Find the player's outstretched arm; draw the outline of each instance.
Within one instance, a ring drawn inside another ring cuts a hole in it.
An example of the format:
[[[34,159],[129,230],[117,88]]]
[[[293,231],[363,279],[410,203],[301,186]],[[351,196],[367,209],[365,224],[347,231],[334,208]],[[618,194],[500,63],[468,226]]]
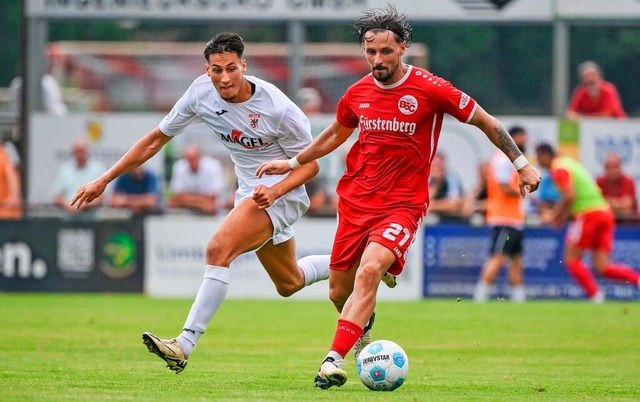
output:
[[[262,210],[270,206],[279,198],[295,188],[300,186],[315,177],[319,171],[319,163],[315,160],[301,166],[293,171],[283,180],[271,187],[267,187],[263,185],[258,185],[254,190],[252,196],[253,199]]]
[[[489,114],[481,107],[477,104],[477,108],[469,124],[474,125],[484,132],[491,142],[505,154],[514,164],[518,172],[519,178],[519,184],[521,196],[524,197],[528,192],[532,192],[537,189],[541,179],[541,175],[537,168],[530,165],[515,143],[502,123],[497,119]]]
[[[157,126],[156,128],[137,141],[123,156],[118,162],[96,179],[79,188],[76,194],[71,201],[70,205],[79,208],[86,203],[90,203],[99,197],[104,191],[107,185],[113,180],[124,173],[128,172],[141,165],[157,153],[172,137],[163,134]]]
[[[300,166],[318,159],[326,155],[342,145],[355,129],[342,126],[335,120],[331,125],[324,129],[319,136],[296,156],[288,160],[279,160],[267,162],[260,165],[256,171],[256,176],[261,177],[265,174],[269,175],[284,174]]]

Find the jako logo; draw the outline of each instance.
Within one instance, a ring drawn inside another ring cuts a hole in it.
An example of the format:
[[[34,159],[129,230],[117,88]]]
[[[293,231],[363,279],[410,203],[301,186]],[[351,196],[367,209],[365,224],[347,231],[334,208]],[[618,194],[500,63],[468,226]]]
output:
[[[370,104],[368,103],[360,103],[359,106],[360,110],[361,109],[369,108],[370,106]]]
[[[398,105],[399,110],[404,114],[407,115],[413,114],[418,108],[418,103],[416,98],[410,95],[405,95],[399,100]]]
[[[0,270],[3,277],[8,278],[18,277],[19,278],[27,278],[32,277],[36,279],[41,279],[46,276],[48,269],[46,263],[41,259],[33,259],[32,252],[28,244],[20,242],[14,243],[4,243],[0,248]]]

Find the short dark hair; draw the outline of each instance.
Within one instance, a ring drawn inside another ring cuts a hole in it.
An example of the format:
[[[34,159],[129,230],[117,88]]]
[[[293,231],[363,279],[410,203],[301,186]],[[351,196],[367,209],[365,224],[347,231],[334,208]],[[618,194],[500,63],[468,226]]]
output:
[[[546,143],[541,143],[536,146],[535,152],[538,153],[549,156],[554,157],[556,156],[556,152],[555,150],[550,144]]]
[[[206,43],[204,51],[204,58],[208,61],[211,54],[218,54],[230,52],[236,54],[242,60],[244,49],[244,45],[242,37],[239,34],[230,32],[223,32],[216,35]]]
[[[410,46],[412,38],[412,26],[408,23],[406,14],[398,12],[394,5],[387,3],[385,7],[367,10],[353,23],[353,27],[358,35],[359,43],[363,44],[365,40],[364,35],[370,31],[378,32],[386,30],[392,31],[396,37],[396,42],[400,43],[405,42],[406,47]]]
[[[511,137],[513,137],[517,135],[526,133],[526,131],[523,127],[519,126],[514,126],[509,129],[509,133]]]

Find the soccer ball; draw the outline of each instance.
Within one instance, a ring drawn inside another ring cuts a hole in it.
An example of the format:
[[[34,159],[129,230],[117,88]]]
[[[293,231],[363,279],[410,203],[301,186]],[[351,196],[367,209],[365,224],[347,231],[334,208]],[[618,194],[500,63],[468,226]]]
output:
[[[397,343],[387,340],[379,340],[371,343],[362,350],[356,360],[356,366],[358,375],[363,384],[373,391],[392,391],[398,388],[404,383],[409,370],[409,363],[407,355],[404,351]]]

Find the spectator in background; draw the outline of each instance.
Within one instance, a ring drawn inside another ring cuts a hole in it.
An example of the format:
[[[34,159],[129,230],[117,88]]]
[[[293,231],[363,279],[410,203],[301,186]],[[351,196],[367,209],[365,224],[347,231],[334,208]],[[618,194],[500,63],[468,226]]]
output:
[[[214,215],[219,211],[218,203],[225,190],[225,177],[222,163],[215,158],[201,155],[199,148],[195,145],[190,145],[185,148],[183,157],[176,162],[172,168],[170,187],[171,193],[168,203],[169,208],[182,208],[206,215]]]
[[[462,209],[463,216],[468,217],[472,216],[474,214],[480,214],[484,215],[486,213],[487,205],[487,179],[489,164],[488,162],[480,162],[478,165],[478,175],[476,185],[472,191],[465,199]]]
[[[582,82],[575,90],[572,95],[568,108],[567,117],[571,119],[576,119],[581,116],[596,117],[625,118],[627,116],[624,110],[617,90],[614,84],[604,80],[602,72],[598,64],[592,61],[585,61],[578,66],[578,74]]]
[[[0,140],[0,220],[19,219],[22,217],[22,201],[20,175],[18,168],[14,164],[5,148],[5,141]]]
[[[317,175],[305,184],[305,187],[310,199],[310,204],[307,213],[313,216],[335,216],[336,212],[336,198],[326,187],[327,182],[321,170]],[[297,95],[297,99],[301,109],[307,116],[312,116],[321,113],[322,99],[319,91],[313,87],[304,87],[299,89]]]
[[[604,196],[612,208],[615,216],[618,221],[630,220],[638,218],[637,202],[635,183],[633,179],[623,173],[621,160],[619,156],[615,154],[610,154],[605,157],[603,175],[597,178],[596,181]]]
[[[436,213],[443,217],[457,217],[460,215],[463,202],[464,202],[462,186],[460,181],[456,175],[447,171],[445,154],[438,152],[433,158],[429,180],[429,192],[431,200],[428,210],[431,213]]]
[[[41,84],[43,108],[45,112],[58,116],[64,115],[69,111],[63,99],[61,88],[56,78],[52,75],[47,73],[42,76]],[[20,112],[22,89],[22,77],[18,76],[13,79],[10,83],[10,90],[13,106],[13,112]]]
[[[102,163],[90,157],[90,154],[88,142],[83,138],[77,138],[72,145],[72,155],[73,159],[66,162],[61,166],[57,173],[54,183],[54,204],[59,207],[64,211],[63,218],[84,219],[95,219],[95,209],[102,205],[102,197],[96,200],[97,202],[90,204],[86,204],[79,208],[72,207],[69,204],[75,194],[77,188],[88,181],[93,180],[101,175],[105,169]]]
[[[321,96],[319,92],[316,88],[310,87],[303,87],[298,90],[297,97],[298,102],[302,111],[308,116],[315,114],[321,113],[322,100]]]
[[[607,278],[624,282],[636,288],[640,288],[640,273],[627,265],[610,261],[615,229],[615,220],[611,209],[591,175],[577,160],[569,157],[558,157],[554,149],[549,144],[539,144],[536,149],[536,154],[539,164],[550,171],[551,176],[557,187],[561,197],[555,206],[541,218],[542,223],[549,223],[558,227],[567,219],[572,218],[565,236],[564,263],[568,271],[594,303],[604,303],[605,296],[599,287],[592,272],[582,261],[585,251],[591,251],[594,272]]]
[[[490,163],[487,174],[487,203],[486,222],[491,228],[491,244],[490,255],[483,267],[474,294],[474,302],[486,302],[490,297],[495,280],[506,259],[511,260],[508,272],[509,292],[510,299],[515,302],[524,302],[526,298],[524,286],[523,262],[522,258],[525,217],[524,205],[519,188],[519,175],[510,160],[502,151],[496,151]],[[528,136],[527,130],[517,126],[510,129],[509,133],[519,150],[524,154]]]
[[[151,171],[141,166],[139,166],[131,171],[117,178],[112,196],[110,202],[112,206],[120,208],[129,208],[134,215],[145,215],[151,213],[156,213],[160,211],[160,194],[157,176]]]
[[[328,191],[326,181],[322,176],[318,175],[305,184],[305,187],[310,199],[310,205],[307,214],[311,216],[335,216],[337,212],[336,205],[337,199]]]
[[[552,179],[548,170],[541,167],[540,166],[541,178],[540,184],[534,198],[535,208],[535,212],[539,217],[548,214],[549,212],[556,204],[560,199],[560,195]]]

